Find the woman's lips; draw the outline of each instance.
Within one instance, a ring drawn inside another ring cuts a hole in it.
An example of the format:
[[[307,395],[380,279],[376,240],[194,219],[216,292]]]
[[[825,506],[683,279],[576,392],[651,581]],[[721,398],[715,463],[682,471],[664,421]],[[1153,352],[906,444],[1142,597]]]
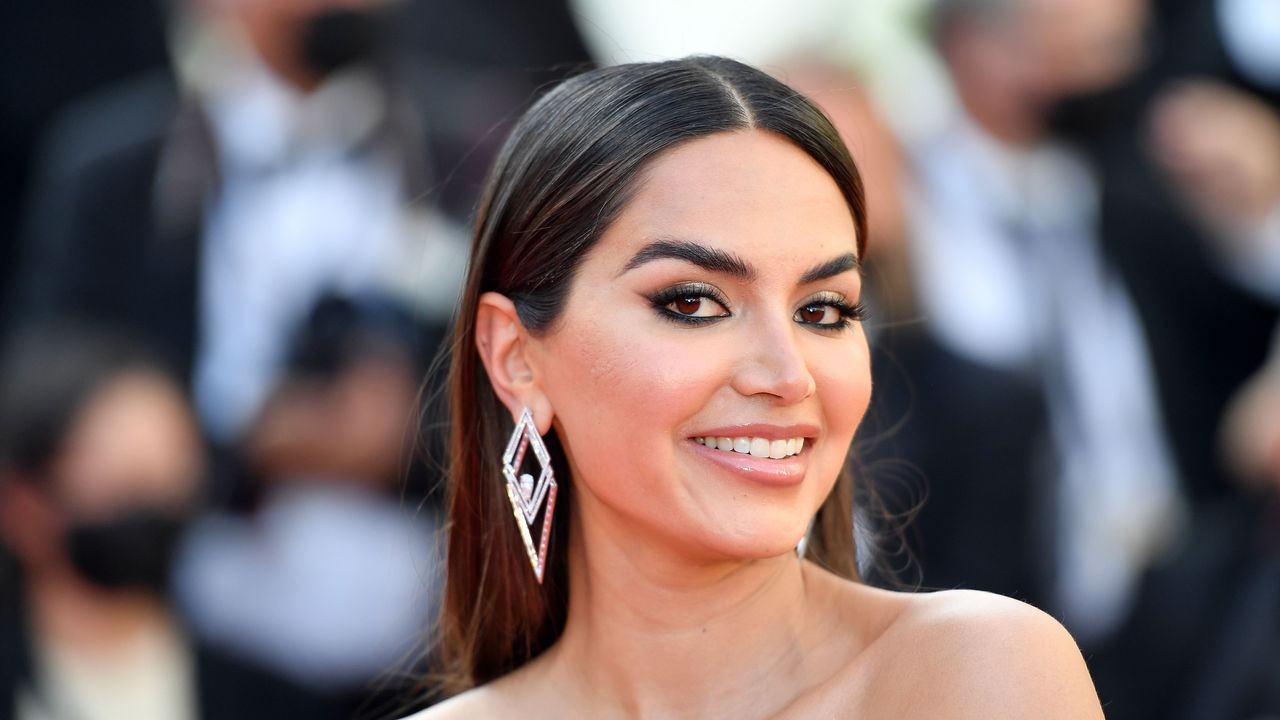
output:
[[[699,457],[715,465],[736,475],[758,483],[774,486],[791,486],[803,482],[811,444],[806,443],[803,450],[797,454],[778,459],[763,458],[737,452],[720,450],[700,444],[691,439],[686,441],[691,450]]]

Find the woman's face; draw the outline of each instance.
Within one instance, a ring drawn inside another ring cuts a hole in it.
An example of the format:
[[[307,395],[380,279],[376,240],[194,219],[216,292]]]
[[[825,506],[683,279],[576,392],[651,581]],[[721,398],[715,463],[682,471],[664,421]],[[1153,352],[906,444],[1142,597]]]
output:
[[[793,548],[834,484],[870,396],[868,349],[857,311],[861,286],[856,257],[856,232],[848,206],[832,178],[802,150],[775,134],[755,130],[717,134],[685,143],[660,156],[650,165],[630,203],[583,260],[562,314],[549,333],[531,341],[530,351],[575,479],[575,508],[586,526],[660,543],[711,560],[776,556]]]

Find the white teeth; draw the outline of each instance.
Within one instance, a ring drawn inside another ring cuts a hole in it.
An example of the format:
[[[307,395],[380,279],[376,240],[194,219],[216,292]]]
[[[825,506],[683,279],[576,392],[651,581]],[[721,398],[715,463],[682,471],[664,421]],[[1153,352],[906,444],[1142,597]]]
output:
[[[804,447],[804,437],[777,440],[755,437],[735,437],[699,436],[692,438],[695,442],[713,449],[750,455],[761,458],[781,459],[801,452]]]

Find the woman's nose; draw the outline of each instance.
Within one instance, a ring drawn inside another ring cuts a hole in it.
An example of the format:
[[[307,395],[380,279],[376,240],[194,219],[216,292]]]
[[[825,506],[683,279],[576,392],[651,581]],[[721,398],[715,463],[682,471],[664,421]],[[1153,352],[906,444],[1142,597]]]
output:
[[[769,322],[766,327],[757,326],[743,342],[743,360],[734,374],[732,385],[736,391],[745,396],[770,395],[787,404],[799,402],[816,392],[815,382],[802,349],[795,324],[788,320],[783,322]]]

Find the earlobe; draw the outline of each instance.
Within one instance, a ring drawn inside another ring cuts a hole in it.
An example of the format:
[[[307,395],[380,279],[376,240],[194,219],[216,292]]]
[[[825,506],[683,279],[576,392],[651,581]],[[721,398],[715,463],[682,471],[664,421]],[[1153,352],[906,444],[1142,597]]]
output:
[[[531,410],[540,433],[545,433],[550,427],[553,414],[550,404],[542,390],[535,365],[531,360],[529,349],[530,337],[523,325],[512,301],[500,293],[488,292],[481,295],[477,306],[475,337],[476,347],[495,393],[511,413],[513,420],[517,420],[525,406]]]

